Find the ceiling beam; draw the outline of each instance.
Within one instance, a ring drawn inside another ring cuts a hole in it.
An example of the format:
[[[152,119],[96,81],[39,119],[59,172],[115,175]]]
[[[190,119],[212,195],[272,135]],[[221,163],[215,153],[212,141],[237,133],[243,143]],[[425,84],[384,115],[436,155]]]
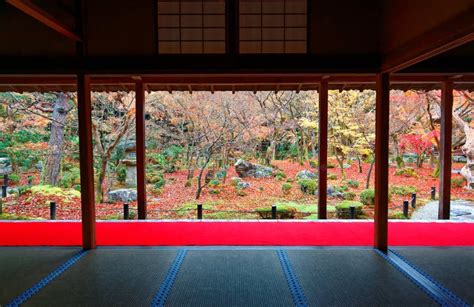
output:
[[[49,14],[45,11],[39,7],[28,0],[6,0],[6,2],[28,15],[32,17],[40,22],[46,26],[63,35],[74,41],[82,41],[81,37],[80,37],[72,30],[57,19]]]
[[[422,34],[399,47],[383,55],[381,69],[382,73],[393,73],[428,59],[469,42],[474,41],[474,7],[443,23],[429,31]]]

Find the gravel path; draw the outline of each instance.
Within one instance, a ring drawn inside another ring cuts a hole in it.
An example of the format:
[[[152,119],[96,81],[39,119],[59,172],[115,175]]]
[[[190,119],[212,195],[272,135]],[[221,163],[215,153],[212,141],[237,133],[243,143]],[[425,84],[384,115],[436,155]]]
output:
[[[474,221],[474,201],[459,200],[451,201],[451,220],[457,220]],[[418,209],[412,214],[411,219],[414,220],[438,220],[438,201],[431,201],[424,206]]]

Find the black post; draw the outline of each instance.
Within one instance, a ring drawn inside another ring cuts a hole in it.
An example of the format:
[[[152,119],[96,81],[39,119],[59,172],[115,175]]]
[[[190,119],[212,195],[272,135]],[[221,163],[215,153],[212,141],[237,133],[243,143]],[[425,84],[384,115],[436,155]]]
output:
[[[408,218],[409,202],[410,201],[403,201],[403,215]]]
[[[54,202],[50,202],[50,218],[51,220],[55,220],[56,218],[56,203]]]
[[[202,204],[198,204],[197,207],[197,219],[202,220],[203,213],[202,210]]]
[[[272,205],[271,214],[272,212],[272,219],[277,219],[277,207],[276,205]]]
[[[3,184],[4,186],[8,186],[9,182],[9,179],[8,174],[4,174],[3,179]]]
[[[7,196],[7,187],[8,186],[4,185],[2,187],[2,198],[8,197]]]
[[[126,202],[123,206],[123,210],[124,220],[128,220],[129,218],[129,204],[127,203]]]
[[[414,208],[415,210],[416,206],[416,200],[417,196],[416,193],[412,193],[412,197],[411,202],[412,208]]]
[[[350,211],[350,219],[355,219],[355,206],[350,206],[349,210],[350,209],[349,213]]]
[[[436,187],[431,187],[431,199],[434,200],[436,199]]]
[[[3,203],[1,198],[0,201],[0,215],[3,214]]]

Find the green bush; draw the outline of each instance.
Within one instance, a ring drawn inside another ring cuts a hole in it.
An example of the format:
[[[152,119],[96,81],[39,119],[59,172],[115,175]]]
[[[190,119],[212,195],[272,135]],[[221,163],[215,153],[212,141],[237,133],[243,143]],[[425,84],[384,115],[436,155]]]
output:
[[[231,180],[231,185],[235,187],[241,182],[241,179],[238,177],[233,177]]]
[[[219,180],[214,179],[210,181],[209,182],[209,186],[212,187],[216,187],[220,185],[220,184]]]
[[[282,191],[285,193],[289,193],[289,192],[292,188],[292,184],[290,183],[283,183],[282,186]]]
[[[216,189],[210,189],[209,192],[211,194],[216,195],[220,194],[220,191]]]
[[[388,219],[409,219],[402,213],[404,212],[398,211],[396,212],[394,212],[388,215]]]
[[[357,195],[353,192],[344,192],[343,195],[343,199],[346,200],[354,200],[356,196]]]
[[[396,160],[398,170],[399,169],[401,169],[405,167],[404,160],[403,162],[403,157],[401,156],[397,156],[395,160]]]
[[[248,194],[241,189],[237,189],[237,195],[243,197],[247,195]]]
[[[454,188],[461,188],[465,186],[466,184],[466,180],[463,178],[452,178],[451,181],[451,186]]]
[[[359,197],[361,202],[361,203],[365,205],[372,206],[375,204],[375,190],[373,189],[368,189],[361,191],[361,192]]]
[[[335,174],[328,174],[327,177],[328,180],[337,180],[338,178],[339,177]]]
[[[336,165],[332,163],[328,162],[327,164],[327,168],[330,169],[336,168]]]
[[[287,177],[285,173],[282,171],[278,171],[274,173],[274,177],[278,179],[278,180],[282,180]],[[278,177],[280,178],[277,178]]]
[[[14,184],[18,184],[20,181],[20,176],[17,174],[10,174],[9,176],[8,174],[9,181]]]
[[[362,214],[362,210],[363,204],[360,202],[349,200],[344,200],[336,205],[336,210],[338,219],[339,218],[350,218],[350,207],[355,207],[355,215],[356,217]]]
[[[18,188],[18,192],[19,196],[23,195],[27,193],[31,192],[31,187],[29,186],[19,186]]]
[[[317,189],[317,182],[316,180],[308,179],[302,179],[304,180],[299,180],[298,183],[299,186],[301,191],[306,194],[314,195]]]
[[[364,205],[373,206],[375,203],[375,190],[373,189],[368,189],[361,191],[361,192],[359,196],[360,200]],[[391,199],[391,193],[389,190],[388,200],[390,203]]]
[[[347,181],[348,186],[355,188],[358,188],[360,184],[359,181],[350,179],[350,180]]]
[[[348,186],[342,185],[341,186],[337,186],[334,188],[336,192],[341,192],[341,193],[345,192],[349,190]]]
[[[71,188],[75,185],[80,184],[80,169],[77,167],[73,167],[68,171],[63,173],[61,178],[59,181],[59,186],[63,188]]]
[[[406,168],[396,170],[395,173],[396,176],[401,176],[417,178],[419,177],[415,170],[416,169],[414,169],[410,167],[406,167]]]
[[[156,188],[160,188],[165,185],[166,181],[163,174],[159,172],[152,172],[154,173],[147,174],[147,182],[153,184]]]
[[[400,185],[401,186],[393,185],[395,186],[390,187],[390,192],[393,194],[407,196],[412,196],[410,195],[417,192],[417,191],[416,187],[412,186],[408,186]]]
[[[286,182],[287,181],[289,183],[294,182],[294,179],[292,178],[287,178]]]
[[[285,205],[277,205],[277,219],[294,219],[295,216],[297,212],[297,209],[291,206]],[[263,219],[271,219],[272,217],[272,211],[271,207],[262,207],[256,209],[257,214]]]
[[[124,165],[120,165],[116,170],[116,178],[118,182],[123,183],[126,181],[126,167]]]
[[[318,166],[318,162],[314,160],[310,160],[309,163],[309,164],[311,168],[317,168]]]

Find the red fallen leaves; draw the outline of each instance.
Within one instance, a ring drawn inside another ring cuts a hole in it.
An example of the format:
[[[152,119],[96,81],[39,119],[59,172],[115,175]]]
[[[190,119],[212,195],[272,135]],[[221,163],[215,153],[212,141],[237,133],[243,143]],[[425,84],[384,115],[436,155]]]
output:
[[[296,182],[291,183],[293,187],[287,194],[283,193],[281,187],[285,181],[279,181],[274,178],[244,178],[243,180],[250,183],[251,187],[243,190],[247,196],[239,196],[231,183],[231,178],[238,176],[232,167],[228,172],[226,183],[214,188],[220,191],[218,195],[209,193],[210,188],[206,188],[198,202],[203,203],[212,203],[212,209],[217,210],[237,210],[246,211],[261,207],[270,206],[277,201],[293,201],[301,203],[317,203],[317,197],[313,195],[306,195],[300,191]],[[156,195],[151,191],[147,192],[149,218],[183,218],[196,216],[194,211],[179,214],[175,212],[157,212],[181,209],[185,203],[195,203],[196,186],[185,187],[187,173],[185,169],[170,174],[165,174],[167,182],[161,195]],[[18,198],[13,196],[8,198],[8,205],[4,205],[4,212],[27,217],[49,219],[49,202],[54,200],[57,204],[57,220],[81,219],[81,204],[79,198],[72,198],[67,203],[60,197],[35,195],[34,197],[29,193]],[[424,167],[415,169],[420,178],[394,176],[396,167],[390,167],[389,185],[404,185],[417,187],[417,196],[421,199],[429,199],[432,185],[438,189],[438,179],[432,177],[433,170],[426,165]],[[98,219],[105,219],[113,217],[123,218],[123,203],[112,203],[96,204],[96,215]],[[369,167],[368,163],[362,165],[363,172],[359,174],[357,164],[353,163],[351,167],[345,170],[346,178],[359,181],[359,187],[348,189],[358,196],[365,187],[366,176]],[[286,174],[288,178],[293,178],[300,171],[304,169],[311,169],[308,162],[303,166],[290,161],[275,161],[274,164]],[[410,196],[393,195],[389,206],[391,210],[402,210],[403,200],[409,200]],[[452,188],[452,198],[474,199],[474,192],[460,188]],[[339,186],[344,184],[339,168],[328,169],[328,174],[334,174],[339,178],[336,180],[328,180],[328,185]],[[335,205],[341,200],[329,198],[328,205]],[[453,169],[460,169],[464,164],[453,164]],[[130,203],[131,211],[135,211],[136,203]],[[371,180],[371,187],[373,187],[374,170]],[[372,212],[367,208],[368,215],[372,216]],[[460,175],[453,175],[453,177],[460,177]]]

